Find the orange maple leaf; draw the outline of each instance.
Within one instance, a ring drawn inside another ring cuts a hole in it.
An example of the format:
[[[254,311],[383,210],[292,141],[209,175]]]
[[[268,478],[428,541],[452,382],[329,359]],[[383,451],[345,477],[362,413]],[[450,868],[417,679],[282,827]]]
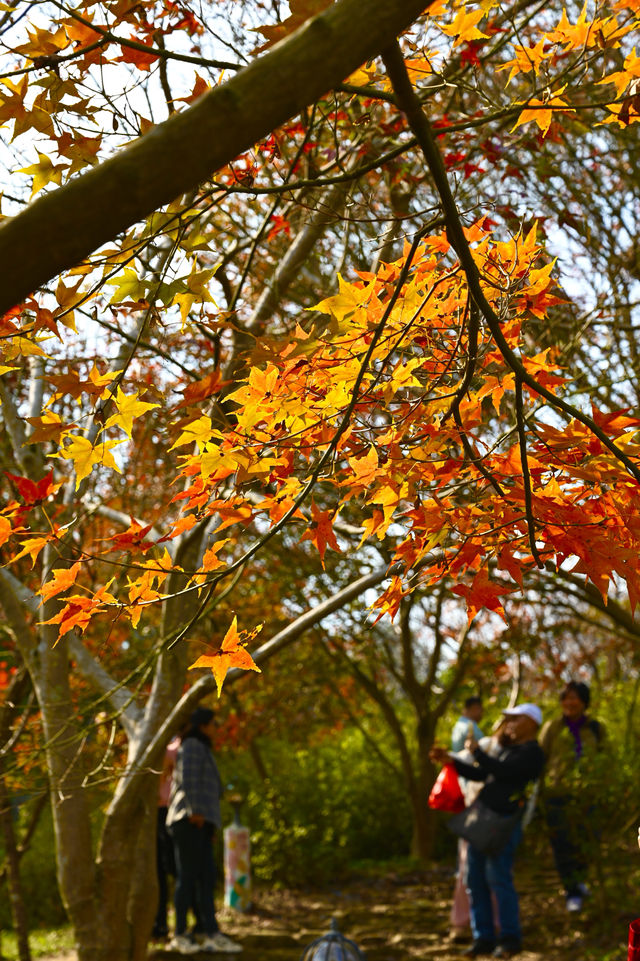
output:
[[[324,568],[324,557],[327,545],[337,552],[341,552],[333,528],[332,523],[333,517],[328,510],[322,512],[312,500],[311,508],[313,520],[310,527],[301,537],[300,541],[310,540],[316,547],[320,555],[323,568]]]
[[[74,584],[81,568],[81,563],[77,561],[70,569],[54,569],[52,579],[43,585],[39,592],[42,596],[44,602],[66,590]]]
[[[243,670],[251,670],[261,673],[261,669],[256,665],[246,647],[247,642],[258,634],[262,628],[261,624],[250,633],[242,632],[238,633],[237,626],[237,616],[235,616],[222,642],[220,649],[212,654],[201,655],[188,669],[208,668],[212,671],[217,687],[218,697],[220,697],[223,683],[229,669],[236,668]]]
[[[6,517],[0,516],[0,545],[4,544],[7,540],[11,534],[12,530],[12,526],[10,522]]]

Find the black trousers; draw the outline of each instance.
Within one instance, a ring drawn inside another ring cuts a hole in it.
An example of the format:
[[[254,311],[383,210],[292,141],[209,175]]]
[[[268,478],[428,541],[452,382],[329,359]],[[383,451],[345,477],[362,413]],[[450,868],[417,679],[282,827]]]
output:
[[[594,813],[593,809],[576,806],[573,798],[569,796],[545,798],[545,809],[547,825],[557,871],[564,886],[567,897],[580,896],[580,884],[585,880],[593,852],[592,845],[597,844],[597,833],[590,822]]]

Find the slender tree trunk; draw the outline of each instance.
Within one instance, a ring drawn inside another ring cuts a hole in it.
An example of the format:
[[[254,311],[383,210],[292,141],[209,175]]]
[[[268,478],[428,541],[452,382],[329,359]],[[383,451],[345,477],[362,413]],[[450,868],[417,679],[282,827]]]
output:
[[[95,961],[96,919],[95,880],[88,805],[83,779],[83,735],[76,720],[70,688],[67,644],[64,638],[54,647],[55,636],[44,626],[32,676],[43,721],[55,837],[58,880],[61,895],[76,936],[79,961]],[[45,611],[44,618],[52,614]]]
[[[435,768],[429,758],[429,751],[434,741],[434,723],[431,717],[422,717],[417,724],[417,743],[416,776],[414,780],[414,789],[410,794],[413,817],[413,828],[411,848],[412,855],[424,863],[432,858],[437,822],[433,811],[428,807],[427,800],[435,778]]]
[[[20,961],[31,961],[31,956],[28,935],[28,919],[23,889],[21,881],[19,863],[20,857],[13,825],[10,801],[5,787],[4,776],[4,765],[0,763],[0,826],[4,843],[7,869],[7,879],[12,915],[17,937],[18,951]]]

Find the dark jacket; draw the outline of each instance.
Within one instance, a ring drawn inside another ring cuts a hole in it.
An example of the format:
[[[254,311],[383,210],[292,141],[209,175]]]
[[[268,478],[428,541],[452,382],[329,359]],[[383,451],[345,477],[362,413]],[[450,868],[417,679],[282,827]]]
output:
[[[491,809],[502,814],[511,814],[516,810],[523,796],[527,783],[538,779],[544,766],[544,754],[537,741],[529,741],[506,747],[495,757],[491,757],[478,747],[473,754],[476,763],[472,765],[456,758],[453,759],[457,774],[469,780],[484,781],[485,785],[479,795],[479,799]]]

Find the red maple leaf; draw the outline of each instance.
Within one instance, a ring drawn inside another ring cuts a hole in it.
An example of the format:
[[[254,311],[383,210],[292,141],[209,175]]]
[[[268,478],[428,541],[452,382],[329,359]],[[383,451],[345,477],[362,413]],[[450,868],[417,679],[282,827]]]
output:
[[[12,481],[17,489],[20,496],[27,506],[34,506],[44,501],[55,488],[53,481],[53,469],[47,475],[38,482],[34,482],[28,478],[12,474],[8,471],[3,472]]]

